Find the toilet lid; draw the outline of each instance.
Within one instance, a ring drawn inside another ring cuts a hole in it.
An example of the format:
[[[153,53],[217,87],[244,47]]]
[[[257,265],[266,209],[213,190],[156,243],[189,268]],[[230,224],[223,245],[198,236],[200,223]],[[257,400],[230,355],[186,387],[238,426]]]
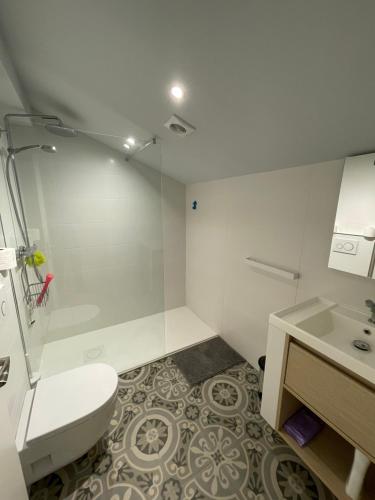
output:
[[[116,372],[111,366],[100,363],[95,363],[82,366],[39,381],[35,390],[27,434],[26,441],[29,442],[42,436],[52,435],[65,429],[69,426],[74,425],[96,412],[115,396],[118,383],[118,378]]]

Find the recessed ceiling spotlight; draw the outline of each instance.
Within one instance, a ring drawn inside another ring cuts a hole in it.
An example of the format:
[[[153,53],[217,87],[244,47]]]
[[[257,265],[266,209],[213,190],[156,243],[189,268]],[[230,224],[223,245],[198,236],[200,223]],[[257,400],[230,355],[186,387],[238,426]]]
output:
[[[180,86],[176,85],[174,86],[172,86],[170,90],[170,93],[172,97],[178,100],[181,100],[184,96],[184,92],[182,88]]]
[[[126,142],[132,146],[136,145],[135,144],[135,139],[132,137],[128,137],[126,141],[128,141]]]
[[[126,143],[123,144],[123,145],[126,149],[130,149],[130,145]]]

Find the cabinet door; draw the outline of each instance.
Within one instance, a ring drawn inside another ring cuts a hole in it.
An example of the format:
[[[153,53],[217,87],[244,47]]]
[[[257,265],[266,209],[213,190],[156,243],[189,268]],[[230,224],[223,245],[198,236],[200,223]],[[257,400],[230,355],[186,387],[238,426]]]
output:
[[[336,215],[335,225],[328,267],[367,277],[374,277],[375,208],[375,153],[347,158],[345,162]]]
[[[365,228],[369,226],[375,227],[375,153],[370,154],[346,158],[344,168],[337,209],[335,226],[339,233],[353,234],[362,235]]]

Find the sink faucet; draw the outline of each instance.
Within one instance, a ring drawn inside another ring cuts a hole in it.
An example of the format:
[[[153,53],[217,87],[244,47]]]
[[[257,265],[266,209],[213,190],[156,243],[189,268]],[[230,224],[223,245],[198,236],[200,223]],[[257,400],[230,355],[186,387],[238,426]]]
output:
[[[370,309],[371,313],[371,315],[368,321],[371,323],[375,324],[375,302],[370,299],[367,299],[365,302],[366,306]]]

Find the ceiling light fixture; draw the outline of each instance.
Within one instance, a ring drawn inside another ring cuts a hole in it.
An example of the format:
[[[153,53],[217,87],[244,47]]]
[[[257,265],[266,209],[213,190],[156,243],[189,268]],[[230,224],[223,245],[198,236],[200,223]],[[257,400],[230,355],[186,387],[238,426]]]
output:
[[[180,86],[176,85],[170,89],[170,93],[172,97],[178,100],[181,100],[184,96],[184,92],[182,88]]]
[[[126,142],[132,146],[136,145],[135,144],[135,139],[132,137],[128,137],[126,141],[128,141]]]
[[[126,149],[130,149],[130,148],[129,144],[125,143],[123,145]]]

